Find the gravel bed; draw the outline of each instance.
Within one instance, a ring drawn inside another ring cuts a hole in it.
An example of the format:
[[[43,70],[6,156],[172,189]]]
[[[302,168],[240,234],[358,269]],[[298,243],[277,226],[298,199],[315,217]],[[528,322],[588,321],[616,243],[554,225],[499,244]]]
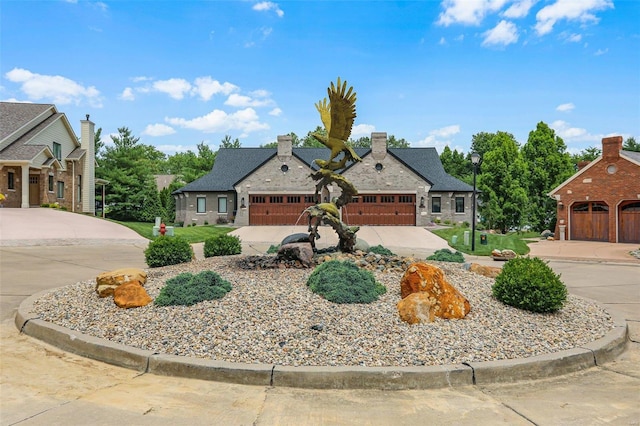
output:
[[[396,304],[400,299],[400,273],[375,271],[376,279],[387,287],[387,292],[375,303],[345,305],[333,304],[312,293],[305,284],[312,269],[241,270],[235,266],[240,255],[194,261],[190,263],[148,270],[147,292],[155,299],[166,280],[182,272],[216,271],[233,285],[233,290],[220,300],[202,302],[190,307],[160,307],[153,304],[133,309],[118,309],[111,297],[99,298],[95,291],[95,280],[81,282],[58,289],[35,302],[34,309],[41,319],[82,333],[153,352],[234,362],[306,366],[410,366],[450,364],[529,357],[574,348],[600,338],[614,327],[610,315],[591,301],[570,294],[564,308],[555,314],[535,314],[504,305],[490,296],[493,280],[464,270],[461,264],[430,262],[442,268],[448,280],[469,299],[472,309],[464,320],[444,320],[437,318],[434,323],[409,325],[399,319]]]

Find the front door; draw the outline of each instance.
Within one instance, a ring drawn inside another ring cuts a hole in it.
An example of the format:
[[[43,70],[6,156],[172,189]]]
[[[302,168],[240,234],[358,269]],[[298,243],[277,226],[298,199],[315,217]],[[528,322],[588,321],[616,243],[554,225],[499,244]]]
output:
[[[29,175],[29,206],[40,206],[40,194],[39,175]]]

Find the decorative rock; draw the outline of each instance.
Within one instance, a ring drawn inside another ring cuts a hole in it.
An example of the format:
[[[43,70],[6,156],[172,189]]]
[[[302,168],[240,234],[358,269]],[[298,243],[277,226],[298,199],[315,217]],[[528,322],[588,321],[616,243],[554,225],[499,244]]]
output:
[[[99,274],[96,279],[96,291],[100,297],[105,297],[113,295],[116,288],[125,283],[134,282],[142,286],[147,282],[147,273],[141,269],[137,268],[123,268]]]
[[[304,265],[308,267],[312,265],[314,261],[314,255],[312,247],[310,242],[305,243],[291,243],[283,245],[279,249],[277,254],[277,258],[288,260],[298,260]]]
[[[365,253],[367,253],[369,251],[370,245],[364,240],[360,238],[357,238],[354,248],[354,250],[359,250]]]
[[[280,246],[282,246],[293,243],[299,243],[310,242],[310,238],[309,233],[296,233],[287,236],[281,241]]]
[[[127,309],[144,306],[148,304],[153,300],[142,286],[136,282],[127,282],[117,287],[114,292],[114,302],[118,307]]]
[[[492,257],[496,260],[509,260],[517,257],[517,253],[513,251],[508,249],[503,250],[493,249],[491,253]]]
[[[475,273],[491,278],[495,278],[501,273],[502,269],[498,267],[494,267],[482,265],[475,263],[470,263],[468,270]]]
[[[470,310],[470,305],[467,299],[445,279],[444,272],[438,267],[422,262],[417,262],[410,265],[404,274],[401,280],[401,295],[403,299],[412,293],[421,292],[428,294],[429,298],[434,306],[434,315],[444,319],[458,318],[464,318]]]
[[[400,318],[405,322],[411,324],[433,322],[435,317],[435,311],[434,306],[428,294],[424,292],[417,292],[409,295],[397,303],[397,307]]]

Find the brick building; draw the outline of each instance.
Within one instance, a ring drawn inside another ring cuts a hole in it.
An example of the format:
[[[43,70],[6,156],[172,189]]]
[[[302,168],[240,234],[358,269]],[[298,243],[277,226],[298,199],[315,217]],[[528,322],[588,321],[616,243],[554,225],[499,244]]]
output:
[[[602,138],[602,155],[582,168],[575,174],[548,194],[557,201],[557,215],[556,236],[562,240],[584,240],[629,243],[640,243],[640,152],[635,152],[622,150],[622,136]]]
[[[210,173],[175,192],[176,206],[176,222],[187,224],[213,224],[222,221],[232,221],[238,225],[289,225],[306,222],[300,217],[305,208],[315,203],[315,182],[309,175],[318,170],[315,159],[327,160],[330,151],[325,148],[293,148],[290,136],[278,136],[278,148],[247,148],[219,149],[215,163]],[[471,222],[473,187],[445,173],[435,148],[387,148],[387,133],[372,133],[372,147],[354,149],[363,161],[350,165],[342,174],[359,192],[352,202],[343,207],[341,212],[342,220],[349,225],[398,225],[423,226],[437,219],[454,223]],[[340,189],[333,184],[321,196],[323,202],[340,196]]]

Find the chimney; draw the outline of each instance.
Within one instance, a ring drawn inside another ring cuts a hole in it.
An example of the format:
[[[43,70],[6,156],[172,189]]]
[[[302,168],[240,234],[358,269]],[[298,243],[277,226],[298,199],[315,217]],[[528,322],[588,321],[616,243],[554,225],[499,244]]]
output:
[[[277,155],[279,160],[285,162],[289,160],[292,155],[292,137],[289,135],[278,135],[277,138],[278,145],[277,150]]]
[[[381,161],[386,157],[387,151],[387,132],[372,132],[371,137],[371,143],[372,157],[374,160]]]
[[[602,138],[602,155],[603,159],[613,160],[619,158],[620,151],[622,150],[623,139],[622,136],[616,136],[612,137]]]
[[[87,113],[86,120],[81,120],[81,148],[85,150],[84,163],[82,174],[81,188],[82,194],[82,212],[87,213],[95,213],[95,124],[89,120],[89,116]]]

